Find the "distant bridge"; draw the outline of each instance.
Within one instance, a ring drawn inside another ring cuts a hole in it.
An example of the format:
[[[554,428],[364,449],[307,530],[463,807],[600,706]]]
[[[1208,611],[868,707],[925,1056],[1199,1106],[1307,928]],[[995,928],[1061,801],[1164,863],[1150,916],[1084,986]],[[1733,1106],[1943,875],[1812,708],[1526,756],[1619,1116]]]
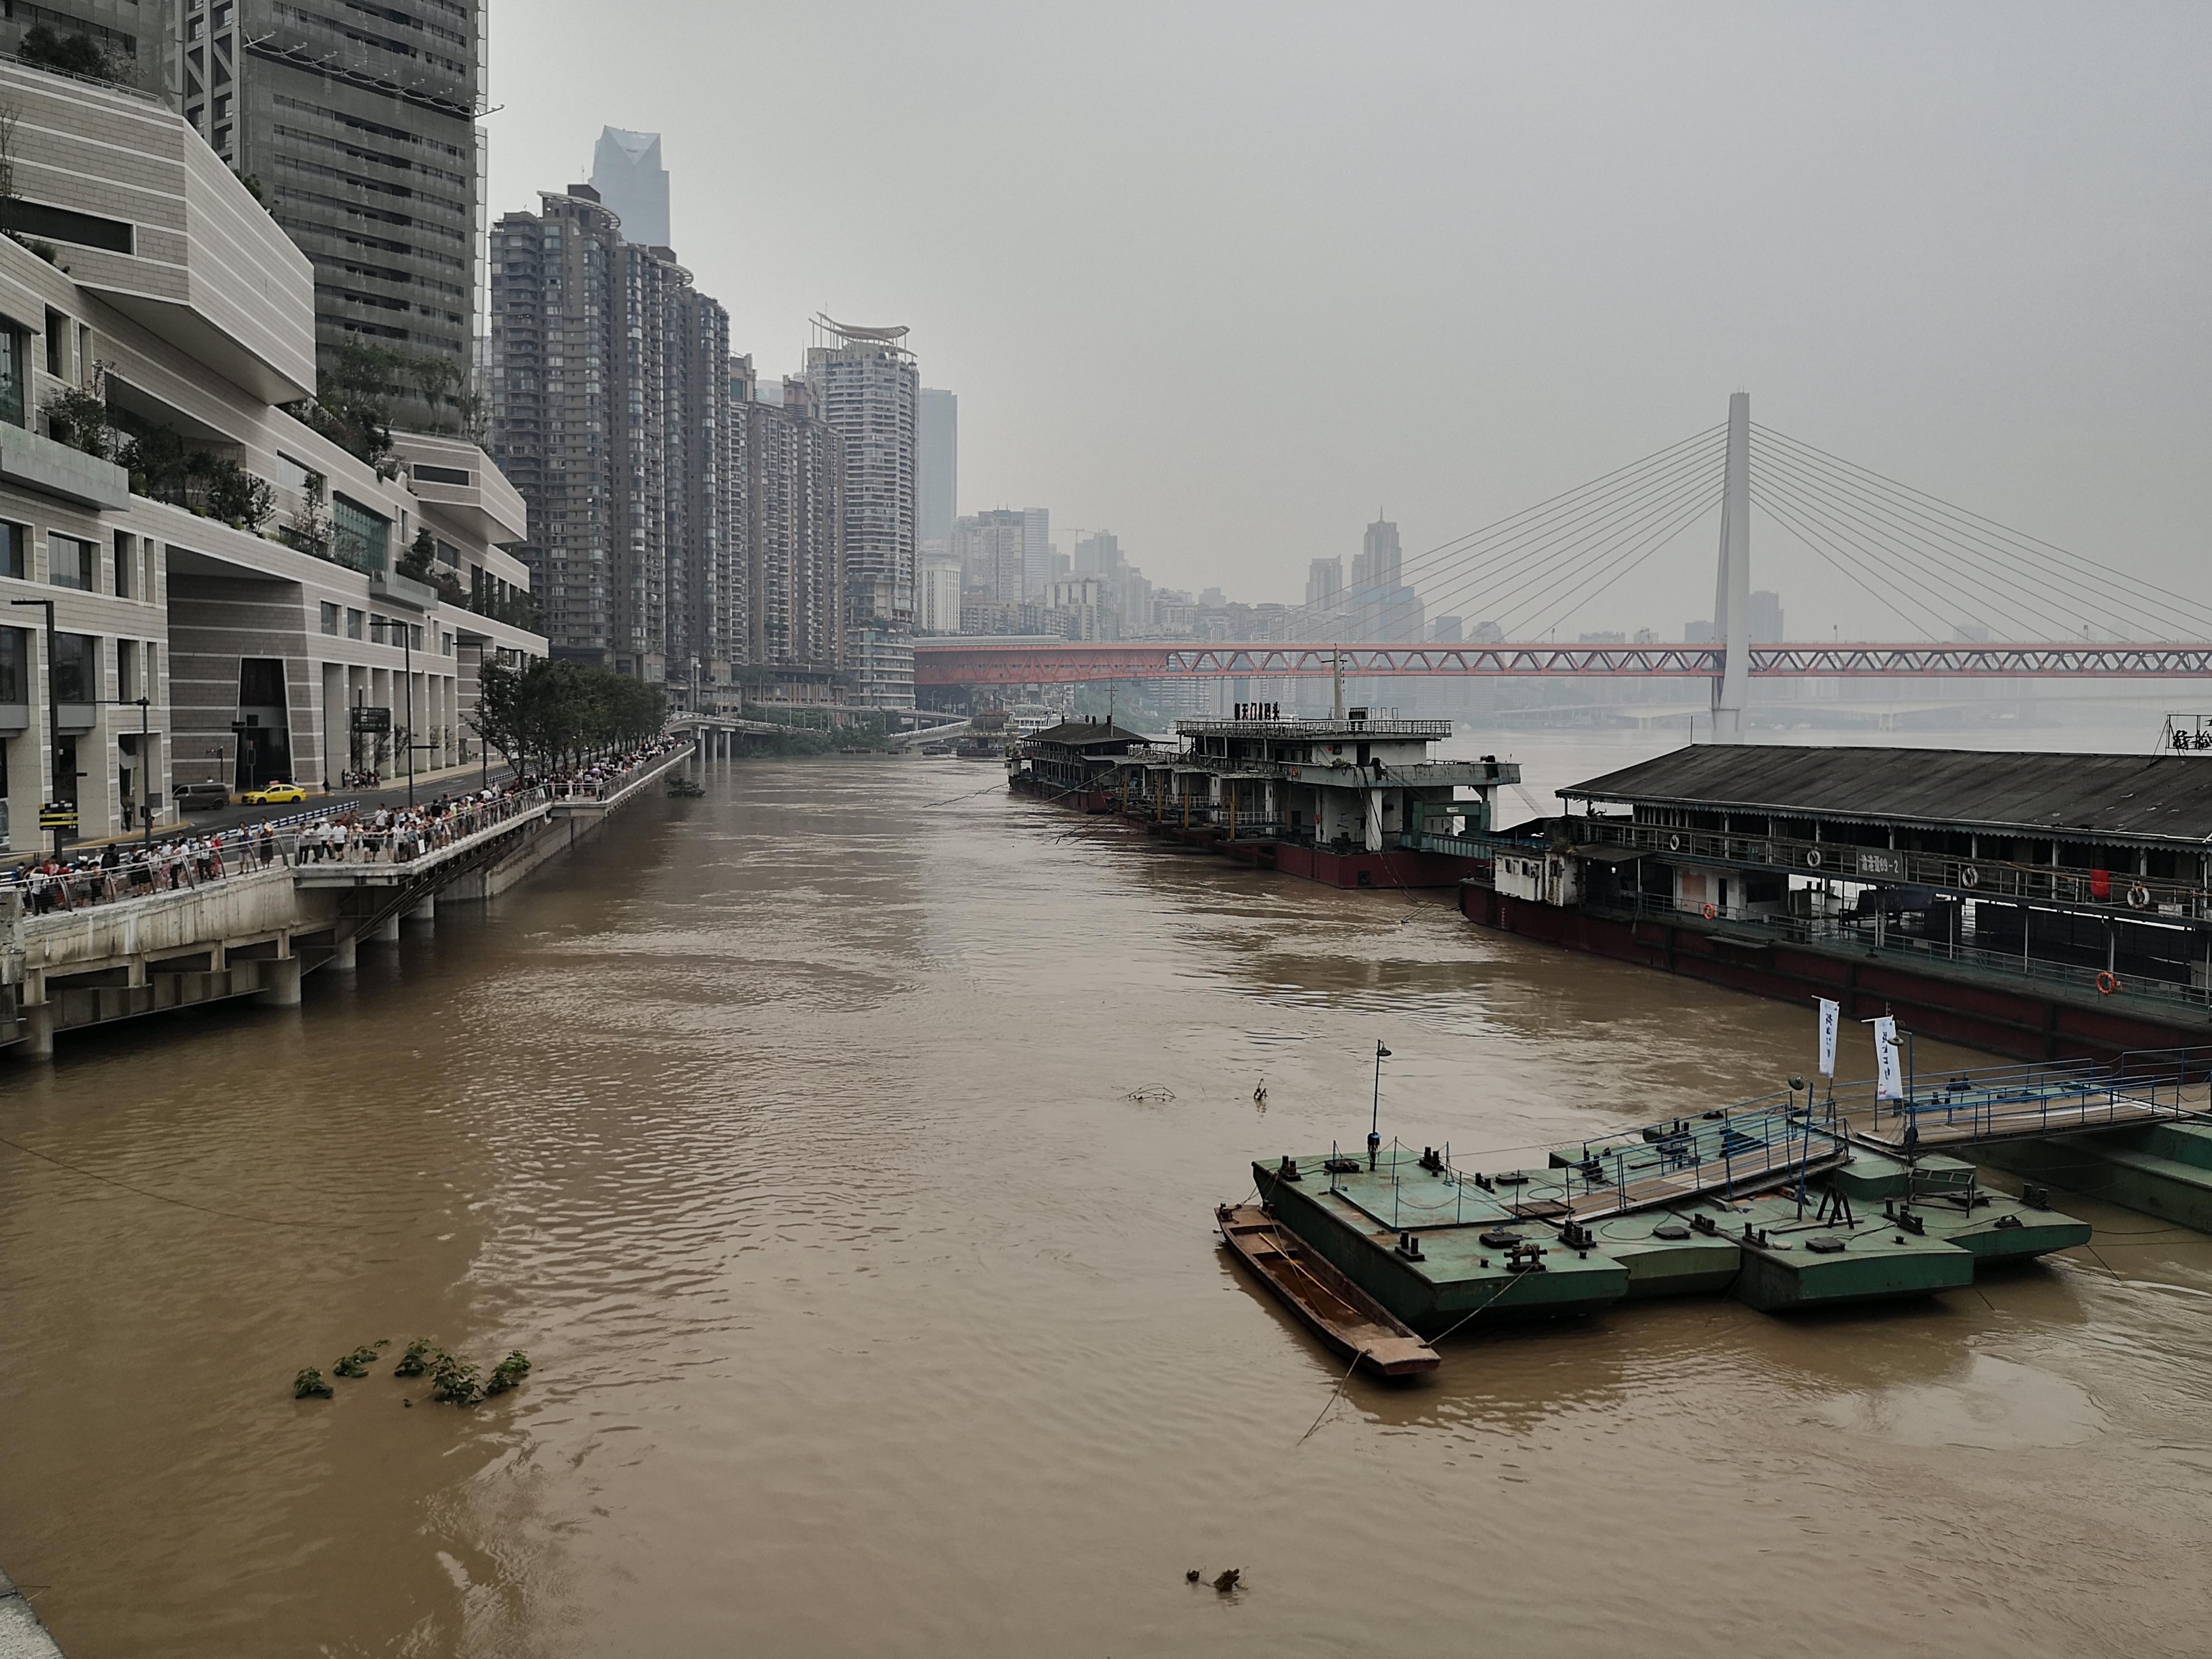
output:
[[[1389,566],[1383,574],[1271,617],[1272,641],[1064,642],[1049,639],[922,638],[914,641],[917,688],[985,687],[1141,678],[1316,678],[1340,672],[1356,678],[1453,677],[1680,678],[1709,683],[1716,741],[1740,741],[1753,678],[2162,680],[2212,677],[2212,605],[2083,557],[1750,421],[1748,394],[1736,392],[1725,422],[1477,531]],[[1721,531],[1711,643],[1675,645],[1511,642],[1374,643],[1377,635],[1419,635],[1431,615],[1529,642],[1553,639],[1592,602],[1717,509]],[[1919,639],[1956,643],[1751,643],[1750,527],[1754,507]]]
[[[994,645],[974,639],[918,639],[914,642],[917,687],[1022,685],[1158,678],[1330,678],[1340,665],[1346,677],[1574,677],[1723,678],[1727,653],[1718,646],[1495,644],[1466,645],[1087,643]],[[1754,678],[2021,678],[2052,677],[2144,679],[2212,677],[2212,644],[1905,644],[1758,645],[1748,648],[1748,674]]]

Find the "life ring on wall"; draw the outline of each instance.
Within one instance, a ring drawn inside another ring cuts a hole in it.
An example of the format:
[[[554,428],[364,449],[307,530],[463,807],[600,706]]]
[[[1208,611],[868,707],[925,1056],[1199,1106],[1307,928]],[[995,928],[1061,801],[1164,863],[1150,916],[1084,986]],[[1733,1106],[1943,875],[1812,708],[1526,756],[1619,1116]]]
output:
[[[2130,908],[2139,910],[2145,908],[2149,904],[2150,896],[2147,888],[2139,883],[2130,887],[2126,894],[2126,902]]]
[[[1711,902],[1705,902],[1702,908],[1701,914],[1704,919],[1710,921],[1717,918],[1717,913],[1716,906]]]
[[[1818,848],[1810,850],[1806,854],[1805,861],[1808,867],[1817,869],[1822,866],[1825,856]]]
[[[1668,842],[1668,847],[1670,851],[1678,853],[1681,851],[1682,846],[1681,836],[1678,834],[1670,836]]]
[[[1959,884],[1963,888],[1970,890],[1978,887],[1979,879],[1978,871],[1976,867],[1970,865],[1960,867],[1959,877]]]
[[[2096,988],[2100,994],[2110,995],[2120,988],[2120,982],[2114,974],[2107,970],[2100,972],[2096,978]]]

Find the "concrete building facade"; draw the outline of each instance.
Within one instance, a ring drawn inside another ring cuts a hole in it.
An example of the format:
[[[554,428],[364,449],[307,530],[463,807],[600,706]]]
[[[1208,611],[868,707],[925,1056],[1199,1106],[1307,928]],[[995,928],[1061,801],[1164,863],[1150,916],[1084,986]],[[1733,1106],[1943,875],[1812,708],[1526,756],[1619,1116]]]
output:
[[[539,636],[471,608],[527,591],[527,572],[502,547],[524,535],[522,501],[479,451],[458,438],[404,439],[383,468],[353,455],[283,411],[313,385],[317,338],[313,266],[183,117],[144,95],[0,62],[0,101],[15,112],[18,190],[49,210],[46,258],[19,240],[0,239],[0,762],[8,851],[31,850],[42,802],[72,803],[80,837],[173,821],[174,786],[200,780],[242,787],[283,775],[316,785],[354,761],[356,706],[389,713],[364,762],[392,770],[409,744],[424,770],[461,760],[478,666],[488,652],[519,657],[543,650]],[[402,552],[428,532],[432,581],[414,581],[397,568]]]
[[[746,623],[743,665],[834,671],[842,666],[846,584],[843,568],[843,443],[822,418],[811,385],[787,378],[780,387],[781,403],[760,399],[750,356],[732,359],[728,365],[729,416],[733,433],[731,465],[735,505],[729,522],[743,580],[741,600]]]

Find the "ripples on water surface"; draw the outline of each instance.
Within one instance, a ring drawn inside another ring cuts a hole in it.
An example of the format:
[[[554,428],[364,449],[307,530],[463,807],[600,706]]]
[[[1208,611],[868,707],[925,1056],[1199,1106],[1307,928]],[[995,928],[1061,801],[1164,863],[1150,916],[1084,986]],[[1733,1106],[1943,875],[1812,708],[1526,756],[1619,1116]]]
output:
[[[1722,1299],[1622,1309],[1589,1322],[1455,1346],[1433,1385],[1389,1393],[1356,1381],[1303,1445],[1340,1368],[1222,1261],[1208,1206],[1246,1192],[1248,1159],[1364,1134],[1373,1041],[1386,1039],[1385,1130],[1497,1168],[1555,1140],[1765,1089],[1806,1061],[1810,1020],[1796,1011],[1472,930],[1436,895],[1345,894],[1161,849],[1111,825],[1005,796],[988,769],[918,760],[748,763],[710,769],[708,799],[645,805],[594,846],[502,900],[309,983],[305,1007],[134,1029],[6,1077],[0,1133],[88,1174],[0,1147],[0,1550],[76,1659],[168,1655],[957,1655],[1464,1652],[2001,1656],[2203,1652],[2212,1485],[2212,1247],[2136,1216],[2082,1206],[2109,1232],[2077,1256],[1916,1307],[1844,1319],[1777,1321]],[[368,1339],[423,1334],[488,1361],[520,1345],[538,1363],[524,1390],[470,1413],[400,1404],[408,1386],[380,1376],[295,1407],[288,1378]],[[1250,1589],[1226,1601],[1182,1579],[1234,1565]],[[1547,784],[1634,757],[1585,750]]]

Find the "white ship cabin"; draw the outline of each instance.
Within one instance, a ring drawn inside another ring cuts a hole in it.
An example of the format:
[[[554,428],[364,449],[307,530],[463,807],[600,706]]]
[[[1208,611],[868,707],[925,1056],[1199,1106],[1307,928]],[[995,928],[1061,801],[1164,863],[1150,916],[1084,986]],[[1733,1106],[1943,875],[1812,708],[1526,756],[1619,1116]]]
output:
[[[1402,836],[1482,834],[1490,825],[1490,795],[1495,785],[1518,781],[1518,766],[1488,757],[1474,763],[1431,760],[1431,747],[1453,734],[1449,720],[1404,719],[1353,707],[1340,718],[1285,719],[1276,703],[1236,704],[1230,718],[1177,721],[1182,744],[1133,748],[1121,763],[1128,808],[1167,821],[1211,824],[1234,836],[1249,835],[1319,847],[1378,852],[1400,847]]]

